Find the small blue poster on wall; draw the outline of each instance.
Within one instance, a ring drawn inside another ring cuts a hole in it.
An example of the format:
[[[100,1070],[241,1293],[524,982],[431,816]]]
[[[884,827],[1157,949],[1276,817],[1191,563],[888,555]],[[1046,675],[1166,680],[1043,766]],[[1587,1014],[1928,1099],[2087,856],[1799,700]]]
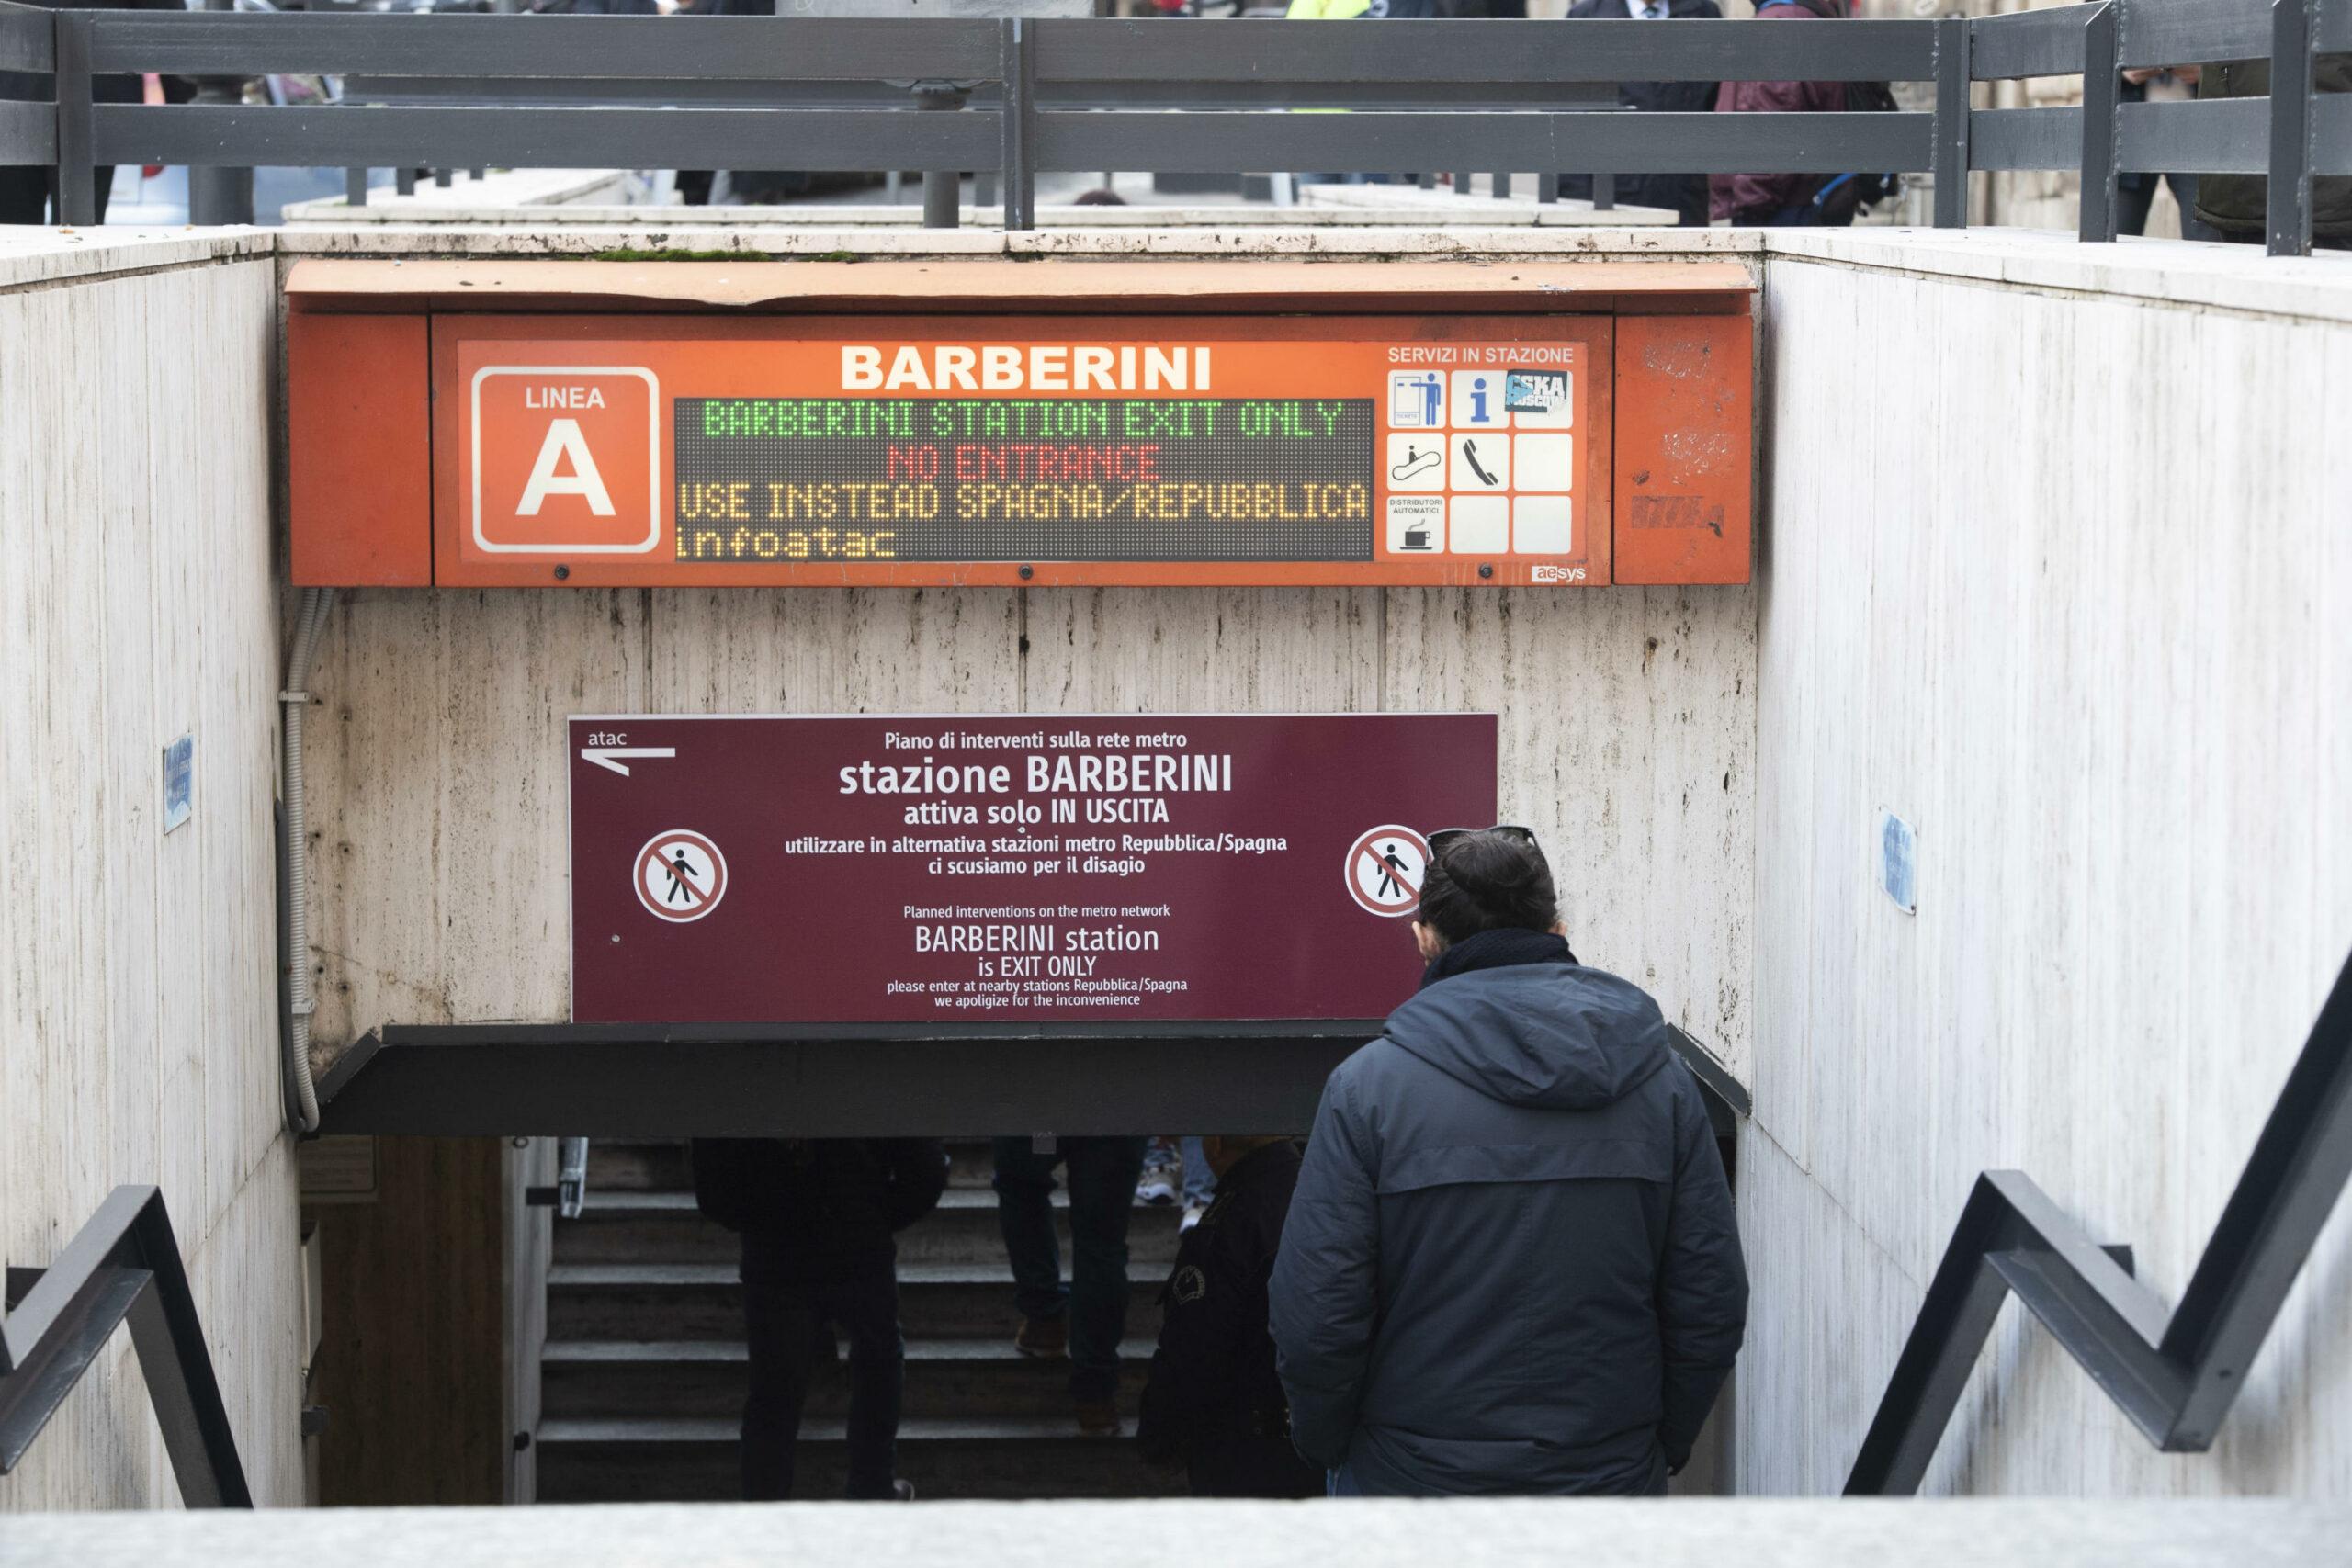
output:
[[[163,831],[167,834],[185,824],[192,814],[192,734],[185,734],[164,748],[163,755],[163,790],[164,797]]]
[[[1883,810],[1879,813],[1878,827],[1880,882],[1887,897],[1904,912],[1917,915],[1917,903],[1916,873],[1917,840],[1912,826],[1890,811]]]

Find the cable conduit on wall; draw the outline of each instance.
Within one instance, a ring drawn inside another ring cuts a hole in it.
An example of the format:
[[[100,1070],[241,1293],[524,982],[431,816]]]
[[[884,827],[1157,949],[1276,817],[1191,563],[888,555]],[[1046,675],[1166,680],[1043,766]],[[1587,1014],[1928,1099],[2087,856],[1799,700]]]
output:
[[[316,1005],[312,990],[308,932],[308,839],[304,793],[303,724],[310,694],[305,689],[332,600],[330,589],[310,588],[303,590],[285,686],[277,694],[283,708],[283,793],[287,841],[287,932],[284,980],[288,1022],[284,1046],[289,1088],[288,1123],[298,1134],[316,1132],[321,1115],[310,1060],[311,1020]]]

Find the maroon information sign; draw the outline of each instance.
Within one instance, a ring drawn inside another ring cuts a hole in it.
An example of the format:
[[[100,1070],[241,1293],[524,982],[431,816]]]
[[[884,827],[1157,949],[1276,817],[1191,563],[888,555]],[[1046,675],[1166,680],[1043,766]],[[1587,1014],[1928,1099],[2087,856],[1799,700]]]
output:
[[[1408,928],[1433,828],[1492,823],[1498,800],[1495,716],[1153,716],[1062,717],[575,717],[570,721],[574,1020],[584,1022],[1316,1020],[1380,1017],[1409,995],[1419,972]]]

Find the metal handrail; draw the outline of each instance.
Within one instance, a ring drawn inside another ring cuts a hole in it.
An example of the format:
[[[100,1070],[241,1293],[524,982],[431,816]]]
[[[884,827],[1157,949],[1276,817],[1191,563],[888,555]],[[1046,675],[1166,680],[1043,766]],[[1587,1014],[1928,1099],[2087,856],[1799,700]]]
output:
[[[59,164],[62,215],[84,222],[95,212],[93,164],[757,167],[1002,175],[1007,228],[1030,227],[1039,171],[1229,173],[1244,168],[1608,170],[1613,174],[1933,173],[1937,226],[1964,226],[1966,175],[1975,169],[2075,169],[2084,176],[2083,238],[2112,239],[2118,176],[2137,172],[2267,174],[2274,254],[2309,251],[2312,175],[2352,174],[2352,96],[2314,94],[2311,62],[2352,48],[2352,0],[2113,0],[2013,16],[1787,27],[1760,21],[1391,22],[1351,28],[1170,26],[1167,21],[741,18],[38,11],[0,0],[0,70],[54,70],[54,104],[0,103],[0,164]],[[483,101],[298,106],[92,104],[91,73],[144,71],[217,76],[295,72],[479,83]],[[1593,115],[1589,88],[1629,80],[1883,80],[1932,83],[1932,107],[1885,113]],[[2267,100],[2121,105],[2116,85],[2125,67],[2242,58],[2286,62]],[[904,90],[899,103],[648,103],[646,85],[663,84],[888,84]],[[2079,72],[2086,78],[2081,107],[1971,110],[1972,82]],[[604,105],[500,102],[500,81],[620,85]],[[1360,108],[1348,116],[1283,113],[1293,107]]]
[[[2208,1450],[2352,1171],[2352,960],[2347,960],[2284,1086],[2177,1307],[2170,1313],[2111,1251],[2098,1245],[2023,1172],[1989,1171],[1978,1178],[1844,1487],[1848,1495],[1911,1495],[1920,1485],[2007,1297],[2014,1293],[2148,1439],[2165,1453]]]
[[[10,1269],[7,1277],[8,1314],[0,1323],[0,1475],[11,1472],[83,1375],[96,1362],[115,1329],[126,1323],[184,1502],[189,1507],[251,1507],[253,1504],[195,1302],[160,1190],[152,1186],[119,1186],[46,1269]]]

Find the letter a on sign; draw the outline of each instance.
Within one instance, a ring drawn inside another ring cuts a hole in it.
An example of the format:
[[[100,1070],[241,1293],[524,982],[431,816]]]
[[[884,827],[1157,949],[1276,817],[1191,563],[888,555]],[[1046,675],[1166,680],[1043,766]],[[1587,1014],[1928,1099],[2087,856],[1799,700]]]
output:
[[[469,393],[462,400],[461,444],[472,525],[459,536],[466,558],[526,556],[575,563],[580,556],[644,554],[662,544],[664,516],[660,491],[662,400],[654,373],[644,367],[563,365],[560,345],[499,344],[491,351],[468,350],[460,363]],[[529,356],[522,363],[470,364],[471,358],[521,349]]]
[[[599,517],[612,517],[616,510],[576,419],[560,418],[552,420],[515,513],[518,516],[537,516],[545,498],[551,493],[582,495],[593,513]],[[570,464],[569,474],[557,472],[559,460]]]

